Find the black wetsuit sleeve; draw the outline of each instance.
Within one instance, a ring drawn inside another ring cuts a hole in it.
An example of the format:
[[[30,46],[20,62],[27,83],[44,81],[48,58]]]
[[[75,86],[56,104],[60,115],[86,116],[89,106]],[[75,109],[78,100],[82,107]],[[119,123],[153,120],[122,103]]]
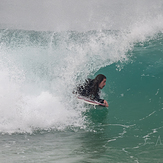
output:
[[[104,103],[104,99],[100,99],[100,98],[99,94],[97,94],[94,99],[99,102],[102,103]]]

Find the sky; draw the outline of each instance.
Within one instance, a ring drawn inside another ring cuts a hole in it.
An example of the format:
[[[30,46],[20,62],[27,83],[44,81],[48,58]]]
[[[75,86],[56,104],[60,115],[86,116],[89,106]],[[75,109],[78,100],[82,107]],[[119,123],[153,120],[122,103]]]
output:
[[[45,31],[49,30],[54,31],[77,30],[83,30],[106,29],[113,29],[126,28],[137,20],[144,19],[148,16],[155,16],[163,13],[163,4],[162,0],[133,0],[135,1],[127,0],[0,0],[0,28],[15,28],[31,30]]]

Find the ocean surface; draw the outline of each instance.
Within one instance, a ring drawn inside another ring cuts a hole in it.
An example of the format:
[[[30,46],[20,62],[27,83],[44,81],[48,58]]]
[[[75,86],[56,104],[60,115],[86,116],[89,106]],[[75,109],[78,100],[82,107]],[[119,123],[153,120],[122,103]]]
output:
[[[163,163],[163,52],[163,20],[161,14],[151,21],[143,21],[133,25],[129,28],[116,30],[90,30],[82,31],[70,30],[57,32],[55,31],[45,31],[14,29],[5,28],[0,30],[0,163],[55,163],[152,163]],[[99,73],[104,74],[107,78],[106,86],[101,91],[101,97],[109,102],[108,108],[98,106],[94,107],[80,102],[76,98],[72,93],[76,85],[83,82],[87,78],[93,78]]]

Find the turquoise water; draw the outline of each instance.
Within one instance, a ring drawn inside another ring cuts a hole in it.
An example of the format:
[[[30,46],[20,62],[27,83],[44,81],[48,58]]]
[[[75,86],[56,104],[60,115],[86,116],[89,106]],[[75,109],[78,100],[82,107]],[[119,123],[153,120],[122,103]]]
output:
[[[161,30],[163,26],[157,26],[145,32],[141,27],[128,31],[98,30],[82,32],[73,31],[61,32],[42,32],[4,29],[0,30],[0,113],[0,163],[13,162],[17,163],[22,162],[91,162],[109,162],[113,163],[122,162],[157,163],[162,162],[163,158],[162,154],[163,146],[163,123],[162,119],[163,109],[163,36]],[[97,107],[86,105],[77,101],[72,92],[76,84],[83,82],[87,77],[94,78],[99,72],[107,76],[107,83],[102,91],[101,96],[109,102],[109,108]]]

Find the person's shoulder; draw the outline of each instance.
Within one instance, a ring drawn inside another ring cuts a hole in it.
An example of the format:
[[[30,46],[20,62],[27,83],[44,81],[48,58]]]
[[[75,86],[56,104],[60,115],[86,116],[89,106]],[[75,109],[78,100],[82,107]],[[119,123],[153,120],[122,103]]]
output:
[[[93,79],[87,78],[86,81],[89,82]]]
[[[86,79],[85,80],[84,85],[85,87],[89,86],[89,88],[92,84],[92,79],[88,78]]]
[[[93,82],[93,79],[87,78],[85,81],[85,83],[89,84]]]

